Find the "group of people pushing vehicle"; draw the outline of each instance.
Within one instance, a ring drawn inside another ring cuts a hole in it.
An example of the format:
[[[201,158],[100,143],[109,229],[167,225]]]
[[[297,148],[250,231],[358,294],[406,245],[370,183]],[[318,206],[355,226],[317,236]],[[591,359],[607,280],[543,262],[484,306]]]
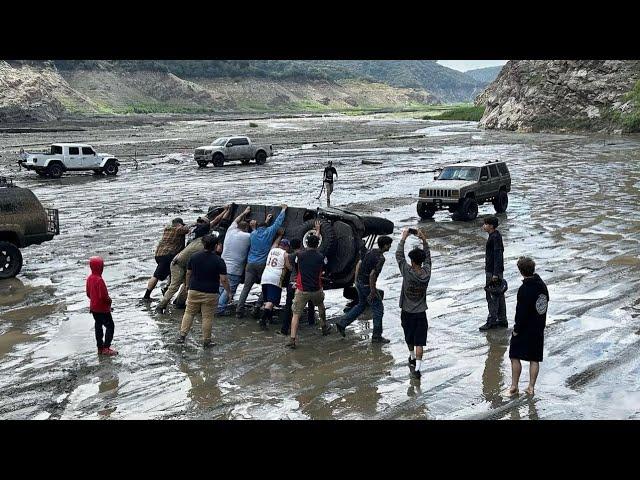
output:
[[[155,253],[157,267],[147,286],[144,299],[149,300],[157,283],[170,277],[170,282],[156,308],[157,313],[164,313],[171,300],[177,292],[176,307],[185,309],[176,343],[184,343],[197,313],[201,314],[203,343],[205,348],[215,345],[211,338],[213,317],[224,315],[231,304],[240,283],[244,284],[236,306],[235,317],[244,318],[246,300],[254,284],[261,285],[262,314],[259,323],[266,330],[285,290],[286,300],[280,333],[289,337],[285,347],[297,348],[299,322],[306,306],[310,325],[315,322],[314,308],[318,309],[322,335],[327,335],[333,331],[326,318],[322,277],[329,260],[318,250],[320,242],[320,221],[315,221],[315,232],[306,236],[304,249],[299,239],[286,240],[282,227],[288,206],[283,204],[276,218],[269,214],[263,223],[245,220],[250,211],[249,206],[229,224],[232,209],[229,204],[214,219],[200,218],[192,225],[185,225],[181,218],[176,218],[165,228]],[[395,256],[403,279],[400,298],[401,323],[409,353],[408,364],[412,378],[420,378],[428,328],[426,294],[431,275],[431,255],[425,229],[403,229]],[[507,395],[517,394],[522,359],[531,362],[528,393],[533,394],[543,350],[544,331],[549,294],[546,285],[535,272],[535,262],[527,257],[521,257],[516,264],[524,279],[518,291],[515,321],[510,346],[513,379]],[[335,322],[336,331],[344,337],[348,326],[369,306],[373,316],[372,343],[389,343],[382,335],[384,307],[377,281],[385,262],[384,254],[391,249],[392,239],[386,235],[377,239],[378,248],[372,249],[362,256],[355,269],[355,285],[358,295],[358,303]],[[502,236],[498,230],[498,217],[491,216],[484,219],[483,228],[489,235],[485,251],[486,297],[489,313],[486,323],[480,327],[481,331],[508,327],[504,294],[508,286],[503,278],[504,269]],[[112,355],[118,353],[110,348],[113,331],[109,298],[101,274],[103,263],[99,257],[91,257],[90,264],[93,273],[87,281],[87,290],[96,324],[96,336],[99,354]],[[405,256],[405,242],[412,233],[422,242],[408,253],[409,263]],[[103,342],[103,325],[108,329]],[[194,237],[184,246],[187,236]]]

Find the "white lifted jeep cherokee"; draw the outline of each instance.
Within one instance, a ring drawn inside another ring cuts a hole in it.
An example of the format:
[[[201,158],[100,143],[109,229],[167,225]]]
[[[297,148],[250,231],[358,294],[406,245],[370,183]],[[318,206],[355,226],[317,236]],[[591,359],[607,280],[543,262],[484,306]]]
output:
[[[45,177],[60,178],[65,171],[83,171],[92,170],[97,174],[103,173],[112,176],[117,174],[120,163],[117,158],[112,155],[104,153],[96,153],[92,146],[85,144],[58,143],[60,144],[52,144],[49,152],[27,154],[25,159],[19,161],[20,165],[28,170],[34,170],[39,175]]]

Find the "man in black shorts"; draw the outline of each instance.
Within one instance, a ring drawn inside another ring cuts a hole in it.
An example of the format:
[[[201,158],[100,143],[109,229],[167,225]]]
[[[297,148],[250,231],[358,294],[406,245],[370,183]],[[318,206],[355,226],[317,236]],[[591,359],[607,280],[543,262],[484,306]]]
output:
[[[330,206],[330,197],[333,191],[334,176],[335,174],[336,179],[338,175],[336,170],[333,166],[330,160],[325,168],[323,174],[323,184],[326,191],[327,199],[327,206]]]
[[[426,293],[431,274],[431,258],[426,233],[422,230],[417,230],[417,235],[422,241],[422,249],[416,247],[409,252],[410,264],[406,262],[404,248],[406,240],[410,233],[408,229],[404,229],[396,253],[396,257],[403,279],[402,288],[400,298],[401,320],[407,346],[410,352],[409,363],[412,378],[420,379],[423,354],[423,350],[426,344],[428,325],[426,313],[427,308]]]
[[[165,228],[163,232],[163,236],[157,247],[155,254],[155,259],[157,267],[151,279],[149,280],[143,300],[150,300],[150,296],[159,281],[163,281],[170,275],[170,266],[172,259],[185,247],[185,237],[189,232],[191,226],[186,226],[181,218],[175,218],[170,225]]]

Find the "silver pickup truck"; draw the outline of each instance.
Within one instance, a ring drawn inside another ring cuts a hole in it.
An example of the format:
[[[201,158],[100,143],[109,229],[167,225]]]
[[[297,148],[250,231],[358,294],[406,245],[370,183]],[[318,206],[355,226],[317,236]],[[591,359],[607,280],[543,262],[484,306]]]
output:
[[[267,158],[273,155],[273,145],[259,145],[253,144],[248,136],[230,136],[216,139],[211,145],[198,147],[195,151],[194,158],[197,163],[200,167],[205,167],[210,163],[217,167],[223,166],[225,162],[232,161],[239,161],[243,164],[247,164],[254,159],[257,165],[261,165],[265,163]]]

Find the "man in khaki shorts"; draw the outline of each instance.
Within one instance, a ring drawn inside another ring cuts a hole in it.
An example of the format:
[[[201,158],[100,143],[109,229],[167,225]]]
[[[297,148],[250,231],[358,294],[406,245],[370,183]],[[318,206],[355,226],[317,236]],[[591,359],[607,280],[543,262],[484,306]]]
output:
[[[202,325],[203,347],[206,348],[214,345],[211,340],[213,319],[217,310],[220,284],[229,296],[230,288],[227,276],[226,266],[223,259],[214,252],[219,239],[207,234],[202,240],[204,251],[196,253],[190,258],[187,268],[187,278],[188,290],[185,313],[183,317],[179,336],[176,343],[184,343],[192,325],[194,316],[200,312],[202,316]]]
[[[317,250],[320,241],[319,236],[315,235],[310,235],[307,239],[308,248],[299,252],[295,260],[297,264],[296,291],[293,302],[292,310],[293,314],[291,326],[290,340],[285,346],[294,350],[296,347],[297,330],[300,317],[307,303],[311,301],[318,307],[319,317],[323,335],[329,334],[331,329],[326,322],[326,315],[324,303],[324,292],[322,288],[321,274],[327,262],[326,257]],[[320,222],[316,221],[315,227],[318,235],[320,232]],[[287,268],[292,267],[288,264]]]

